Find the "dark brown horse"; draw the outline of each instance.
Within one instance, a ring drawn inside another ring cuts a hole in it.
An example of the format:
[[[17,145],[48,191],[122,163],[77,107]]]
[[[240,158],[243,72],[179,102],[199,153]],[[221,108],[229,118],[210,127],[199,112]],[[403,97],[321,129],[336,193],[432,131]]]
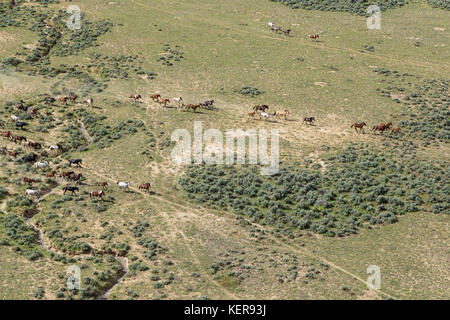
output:
[[[269,109],[269,106],[267,105],[257,105],[253,107],[253,110],[256,111],[260,111],[265,112],[266,109]]]
[[[2,131],[1,134],[1,136],[9,139],[10,137],[11,139],[11,132],[9,131]]]
[[[18,152],[12,151],[8,151],[9,156],[16,158],[19,154]]]
[[[376,131],[380,131],[381,134],[385,131],[390,129],[392,125],[392,122],[390,122],[386,124],[384,123],[380,123],[379,125],[375,125],[372,129],[371,132],[372,130],[375,134]]]
[[[31,142],[31,141],[27,143],[27,146],[34,149],[40,149],[42,148],[41,144],[36,142]]]
[[[319,39],[319,35],[317,34],[310,34],[308,37],[311,39]]]
[[[313,117],[304,117],[302,124],[305,123],[305,122],[310,124],[311,126],[315,120],[315,118]]]
[[[364,132],[364,126],[366,126],[366,123],[364,122],[360,123],[355,123],[350,127],[352,128],[354,127],[356,132],[359,133],[360,133],[362,131],[363,134]],[[357,129],[359,129],[359,132],[358,131]]]
[[[74,181],[78,183],[78,182],[82,179],[80,178],[84,176],[80,173],[78,174],[73,173],[68,176],[68,180],[70,180]]]
[[[60,178],[61,177],[65,179],[69,179],[68,178],[71,174],[75,174],[75,172],[73,171],[65,171],[67,172],[63,172],[60,174]]]
[[[78,96],[75,94],[71,94],[70,93],[69,98],[72,102],[75,102],[77,100]]]
[[[22,136],[14,135],[16,136],[12,136],[11,140],[15,143],[19,142],[19,144],[22,144],[22,141],[27,141],[27,138],[23,136]]]
[[[22,180],[22,182],[27,183],[31,186],[32,184],[38,182],[35,180],[27,177],[23,177]]]
[[[149,191],[149,190],[151,186],[151,184],[149,183],[144,183],[139,186],[139,190],[141,190],[141,189]]]
[[[186,107],[186,111],[188,111],[192,109],[194,113],[198,107],[199,109],[199,104],[188,104]]]

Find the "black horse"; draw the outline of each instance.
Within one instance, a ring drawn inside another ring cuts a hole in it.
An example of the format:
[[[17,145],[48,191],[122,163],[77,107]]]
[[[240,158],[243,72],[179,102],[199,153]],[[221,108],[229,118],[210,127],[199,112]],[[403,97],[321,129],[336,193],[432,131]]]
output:
[[[23,130],[23,127],[27,125],[27,123],[25,122],[20,121],[16,121],[15,126]]]
[[[75,191],[78,191],[79,193],[79,188],[77,187],[67,186],[63,188],[64,194],[64,196],[67,191],[73,192],[72,193],[72,195],[75,195]]]
[[[315,120],[315,118],[313,117],[304,117],[302,124],[305,123],[305,122],[310,124],[311,126]]]
[[[52,104],[57,101],[56,100],[56,99],[52,97],[49,96],[45,98],[44,101],[46,104]]]
[[[73,164],[75,164],[80,167],[81,167],[82,161],[82,159],[70,159],[68,163],[69,163],[69,167]]]

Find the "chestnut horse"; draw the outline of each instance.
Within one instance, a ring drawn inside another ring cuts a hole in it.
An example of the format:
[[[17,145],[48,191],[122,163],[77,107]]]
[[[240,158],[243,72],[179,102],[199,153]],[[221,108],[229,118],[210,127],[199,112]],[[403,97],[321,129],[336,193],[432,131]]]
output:
[[[103,201],[104,201],[103,198],[103,197],[105,194],[105,192],[103,191],[94,191],[90,193],[90,198],[97,197],[98,197]]]
[[[195,104],[188,104],[186,107],[186,111],[188,111],[192,109],[193,111],[194,113],[198,107],[199,109],[199,105],[197,104],[193,105]]]
[[[37,181],[33,179],[27,177],[23,177],[22,180],[22,182],[28,183],[30,186],[34,183],[38,182]]]
[[[141,190],[141,189],[149,191],[150,187],[151,187],[150,183],[144,183],[139,186],[139,190]]]
[[[108,183],[106,182],[98,182],[98,186],[100,186],[104,188],[105,190],[108,186]]]
[[[350,127],[352,128],[354,127],[356,132],[359,133],[361,132],[362,131],[363,134],[364,132],[364,126],[366,126],[366,123],[364,122],[360,123],[355,123]],[[358,129],[361,130],[358,132],[357,128]]]
[[[150,96],[153,101],[155,102],[159,101],[157,100],[162,96],[159,94],[153,94]]]

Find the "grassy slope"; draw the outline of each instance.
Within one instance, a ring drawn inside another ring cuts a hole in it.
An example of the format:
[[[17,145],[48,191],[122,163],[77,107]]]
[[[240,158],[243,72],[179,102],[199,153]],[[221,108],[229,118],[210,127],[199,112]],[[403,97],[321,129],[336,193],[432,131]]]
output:
[[[369,136],[355,137],[348,127],[354,121],[378,122],[399,111],[399,105],[378,95],[375,89],[380,78],[372,71],[371,65],[429,77],[444,77],[449,73],[450,64],[443,58],[448,55],[450,13],[417,3],[383,13],[381,31],[367,30],[364,18],[341,13],[294,10],[265,0],[235,1],[167,1],[163,3],[140,0],[110,2],[105,0],[95,2],[84,0],[78,3],[89,16],[104,17],[123,24],[101,38],[102,46],[86,51],[110,54],[144,54],[148,68],[159,74],[158,80],[150,82],[141,80],[117,81],[106,92],[95,96],[98,102],[104,97],[126,101],[129,92],[141,92],[145,102],[137,107],[132,105],[108,113],[110,123],[129,118],[141,119],[169,135],[174,128],[192,128],[194,120],[202,120],[204,127],[226,128],[279,127],[283,138],[282,159],[299,159],[316,150],[316,145],[327,144],[339,148],[341,144],[351,140],[378,143],[378,139]],[[113,297],[127,298],[126,289],[132,289],[142,297],[194,298],[205,295],[211,298],[374,298],[359,281],[337,268],[324,273],[324,279],[303,283],[304,277],[289,283],[280,284],[274,274],[282,267],[273,265],[271,255],[259,262],[265,271],[254,272],[239,285],[222,278],[213,279],[206,268],[225,252],[244,249],[249,263],[260,255],[257,248],[266,247],[296,254],[302,263],[318,265],[321,260],[308,255],[313,253],[365,280],[365,270],[370,263],[382,267],[383,291],[399,298],[449,298],[444,279],[448,279],[445,248],[448,217],[419,214],[404,217],[399,223],[340,240],[311,237],[302,239],[303,247],[298,243],[286,245],[270,238],[258,242],[249,237],[248,228],[237,226],[233,215],[199,208],[189,202],[173,187],[180,171],[165,160],[150,162],[142,154],[139,134],[131,138],[124,138],[105,150],[95,150],[80,154],[87,163],[88,184],[107,179],[112,184],[118,179],[132,181],[134,185],[148,180],[152,182],[157,195],[147,196],[137,194],[125,195],[113,190],[117,206],[103,214],[92,214],[93,224],[107,218],[120,227],[122,221],[132,221],[145,217],[151,224],[150,235],[170,251],[165,258],[174,260],[175,283],[164,289],[154,289],[149,280],[150,270],[127,279],[114,290]],[[217,100],[219,110],[195,115],[177,111],[173,109],[163,110],[148,99],[148,94],[158,92],[169,97],[182,96],[188,103],[211,97]],[[275,109],[289,109],[295,121],[270,124],[247,120],[246,115],[251,106],[258,103],[267,103]],[[181,46],[185,59],[168,68],[156,62],[164,43]],[[26,80],[19,90],[2,90],[2,99],[8,100],[20,98],[41,86]],[[256,99],[243,98],[232,91],[243,85],[253,85],[265,92]],[[292,29],[293,38],[272,34],[266,25],[269,20]],[[320,126],[310,129],[300,128],[298,120],[307,114],[319,118]],[[54,63],[83,63],[87,60],[81,57],[55,58]],[[309,41],[306,34],[323,32],[319,42]],[[8,298],[31,297],[25,290],[18,295],[4,294]],[[9,56],[13,51],[8,47],[0,51],[0,57]],[[362,45],[374,45],[375,52],[363,52]],[[351,287],[351,294],[340,290],[341,285]],[[100,104],[99,113],[109,109],[108,104]],[[3,78],[3,88],[11,83],[11,78]],[[18,259],[14,254],[1,253],[11,259]],[[422,42],[420,49],[413,46],[416,41]],[[9,282],[3,286],[25,286]],[[308,267],[302,265],[300,274],[305,273]],[[200,278],[193,277],[191,272],[199,272]],[[76,85],[69,82],[66,86],[76,89]],[[326,82],[323,88],[314,82]],[[427,233],[421,227],[424,223],[427,227]]]

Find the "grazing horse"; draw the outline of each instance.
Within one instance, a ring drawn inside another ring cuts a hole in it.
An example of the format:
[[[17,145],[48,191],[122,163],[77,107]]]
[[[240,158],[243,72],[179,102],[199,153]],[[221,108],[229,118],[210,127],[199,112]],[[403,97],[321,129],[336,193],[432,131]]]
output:
[[[27,146],[34,149],[40,149],[42,148],[41,144],[36,142],[31,142],[31,141],[27,143]]]
[[[49,167],[49,163],[44,161],[45,162],[38,162],[34,163],[35,168],[47,168]]]
[[[20,111],[26,112],[28,109],[28,107],[24,106],[22,102],[18,103],[15,103],[15,108]]]
[[[68,178],[70,180],[76,181],[78,183],[83,175],[81,173],[77,174],[73,173],[69,175]]]
[[[76,195],[75,192],[78,191],[79,193],[79,189],[78,187],[66,186],[63,189],[63,195],[64,193],[64,196],[67,191],[72,192],[72,195]]]
[[[66,104],[68,99],[70,98],[67,97],[60,97],[58,100],[63,103]]]
[[[304,117],[302,124],[305,123],[305,122],[310,124],[311,126],[315,120],[315,118],[313,117]]]
[[[46,104],[51,104],[52,106],[55,101],[56,103],[56,99],[52,97],[49,96],[45,98],[44,101]]]
[[[73,102],[75,102],[77,100],[78,96],[74,94],[70,94],[69,97],[69,99]]]
[[[311,34],[307,37],[309,37],[309,39],[319,39],[319,35],[317,34]]]
[[[14,135],[16,136],[12,136],[11,140],[15,143],[19,142],[19,144],[22,144],[22,141],[27,141],[27,138],[23,136],[22,136]]]
[[[159,94],[153,94],[150,96],[153,101],[155,102],[159,101],[157,100],[162,96]]]
[[[82,159],[69,159],[68,162],[70,168],[72,164],[76,164],[79,167],[81,167],[82,161]]]
[[[94,191],[90,193],[90,198],[97,197],[98,197],[103,201],[104,201],[103,198],[103,197],[105,194],[105,192],[103,191]]]
[[[131,99],[131,98],[135,100],[136,101],[142,99],[142,96],[139,94],[130,94],[129,98]]]
[[[285,29],[287,30],[283,30],[283,32],[285,36],[289,36],[291,31],[291,29]]]
[[[10,139],[11,137],[11,132],[9,131],[2,131],[1,134],[2,137]]]
[[[38,182],[35,180],[27,177],[23,177],[22,180],[22,182],[27,183],[31,186],[32,184]]]
[[[25,195],[31,195],[37,197],[38,199],[40,198],[40,194],[38,190],[34,189],[28,189],[25,191]]]
[[[170,99],[167,99],[160,97],[159,96],[158,101],[159,104],[164,106],[165,108],[169,102],[170,104]]]
[[[22,131],[23,129],[23,127],[27,125],[27,123],[20,121],[16,121],[15,124],[15,126],[21,129]]]
[[[131,183],[127,182],[117,182],[117,184],[121,189],[129,191],[129,187],[131,187]]]
[[[75,172],[73,171],[65,171],[67,172],[63,172],[60,174],[60,178],[61,177],[64,179],[68,179],[71,174],[75,174]]]
[[[14,151],[8,151],[8,155],[15,158],[19,155],[19,153]]]
[[[355,123],[350,127],[352,128],[354,127],[356,132],[359,133],[360,133],[362,131],[363,134],[364,132],[364,126],[367,126],[365,122],[361,122],[363,123]],[[357,129],[359,129],[359,132],[358,131]]]
[[[196,109],[200,107],[199,104],[188,104],[186,107],[186,111],[188,111],[192,109],[194,113],[196,110]]]
[[[149,190],[151,186],[151,184],[149,183],[144,183],[139,186],[139,190],[141,190],[141,189],[149,191]]]
[[[287,120],[287,116],[289,113],[289,111],[287,110],[283,111],[276,111],[274,114],[274,116],[279,117],[284,117],[285,120]]]
[[[83,103],[85,103],[89,105],[90,106],[92,106],[94,102],[95,101],[91,98],[88,99],[83,101]]]
[[[104,188],[105,190],[108,186],[108,183],[106,182],[98,182],[98,186],[100,186]]]

